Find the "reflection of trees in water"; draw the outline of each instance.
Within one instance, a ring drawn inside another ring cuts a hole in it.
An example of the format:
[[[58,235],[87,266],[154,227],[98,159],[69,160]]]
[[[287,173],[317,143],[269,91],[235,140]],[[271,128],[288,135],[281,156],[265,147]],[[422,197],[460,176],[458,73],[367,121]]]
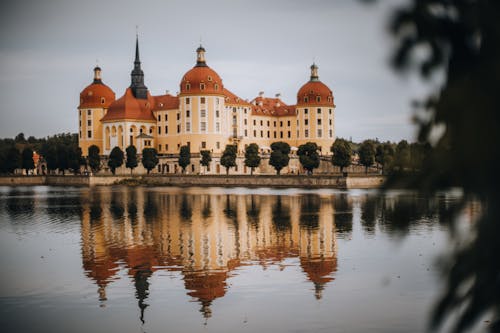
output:
[[[125,210],[124,206],[124,202],[123,193],[121,190],[113,190],[111,193],[111,197],[109,205],[109,209],[112,216],[114,220],[119,220],[123,219]]]
[[[300,226],[306,228],[317,229],[319,225],[319,215],[318,215],[320,207],[320,197],[315,194],[307,194],[300,197]]]
[[[158,216],[158,212],[157,197],[156,193],[155,193],[151,191],[147,191],[144,202],[144,213],[145,221],[148,223],[152,223],[156,221]]]
[[[352,206],[351,202],[349,200],[347,193],[340,193],[333,196],[334,210],[334,214],[336,230],[339,237],[343,238],[346,237],[350,237],[352,230],[352,223],[353,219]]]
[[[90,191],[89,206],[89,211],[90,223],[96,223],[100,222],[102,215],[103,212],[101,198],[101,192],[97,190],[93,189]]]
[[[11,219],[15,219],[23,215],[28,217],[33,215],[35,210],[35,195],[34,190],[22,191],[15,188],[9,191],[7,199],[5,201],[5,208]]]
[[[190,196],[186,194],[182,194],[181,198],[180,211],[180,215],[183,221],[186,222],[191,222],[193,212],[192,211],[192,196]]]
[[[127,208],[128,212],[128,216],[132,224],[136,224],[138,220],[138,216],[137,195],[137,189],[133,189],[129,192]]]
[[[237,222],[238,216],[236,206],[236,199],[237,197],[233,195],[226,195],[225,202],[225,207],[223,211],[224,215],[232,222],[233,226],[237,227],[238,225],[238,220]]]
[[[246,196],[246,209],[248,221],[251,226],[256,229],[258,229],[260,216],[260,200],[261,196],[249,195],[251,196]]]
[[[211,206],[210,196],[208,195],[202,195],[201,198],[202,205],[202,209],[201,214],[204,219],[206,219],[212,215]]]
[[[366,234],[371,235],[375,235],[375,230],[377,218],[377,198],[372,196],[367,195],[361,202],[361,224],[363,229]]]
[[[145,323],[144,314],[145,309],[149,306],[145,301],[149,295],[149,283],[148,279],[152,276],[152,271],[146,267],[142,268],[137,266],[134,276],[134,284],[136,291],[136,297],[138,300],[138,304],[140,311],[140,319],[143,324]]]
[[[278,232],[282,232],[290,229],[291,227],[290,207],[287,205],[282,204],[282,196],[277,196],[276,201],[272,209],[272,218],[273,224]]]
[[[47,214],[52,217],[56,220],[61,221],[72,220],[81,216],[82,212],[82,197],[79,192],[74,195],[69,195],[66,192],[62,193],[56,193],[52,194],[49,192],[47,200]]]

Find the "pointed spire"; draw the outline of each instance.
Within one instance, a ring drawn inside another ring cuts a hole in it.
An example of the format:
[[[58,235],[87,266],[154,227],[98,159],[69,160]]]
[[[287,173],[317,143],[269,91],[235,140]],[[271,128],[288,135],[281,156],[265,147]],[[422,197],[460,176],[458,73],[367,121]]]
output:
[[[200,42],[200,46],[199,46],[196,51],[197,53],[197,62],[195,67],[206,67],[207,65],[205,59],[205,53],[206,51]]]
[[[130,87],[135,97],[139,99],[147,99],[147,94],[148,90],[144,83],[144,74],[142,70],[141,65],[139,54],[139,49],[138,34],[136,34],[136,46],[135,53],[134,68],[131,73],[131,83]]]
[[[313,61],[313,63],[310,68],[311,70],[311,74],[310,81],[319,81],[318,71],[318,67]]]

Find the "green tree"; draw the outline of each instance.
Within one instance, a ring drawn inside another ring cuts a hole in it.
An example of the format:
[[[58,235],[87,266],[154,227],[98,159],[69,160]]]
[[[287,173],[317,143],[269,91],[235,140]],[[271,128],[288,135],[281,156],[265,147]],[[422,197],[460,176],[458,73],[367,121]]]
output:
[[[340,171],[343,172],[343,169],[351,165],[352,151],[350,144],[347,140],[341,138],[337,138],[331,147],[331,152],[333,153],[332,160],[332,165],[340,167]]]
[[[126,148],[126,167],[130,169],[132,176],[133,169],[137,167],[138,166],[137,151],[136,147],[133,145],[131,145]]]
[[[259,154],[259,148],[257,144],[253,143],[250,143],[245,149],[245,158],[244,162],[245,166],[250,167],[251,175],[253,175],[254,168],[258,167],[260,165],[261,159],[261,158]]]
[[[221,157],[220,164],[226,168],[226,174],[229,174],[229,169],[236,166],[237,149],[237,145],[226,145],[225,149]]]
[[[179,165],[182,169],[182,173],[186,173],[185,172],[186,167],[190,164],[191,153],[190,152],[190,148],[188,145],[184,145],[180,147],[180,150],[178,162]]]
[[[278,175],[280,175],[281,170],[289,164],[290,156],[289,158],[290,149],[290,145],[285,142],[275,142],[271,144],[272,151],[270,157],[269,164],[274,167]]]
[[[358,151],[359,157],[359,161],[361,165],[365,166],[365,174],[367,174],[368,168],[374,164],[375,160],[375,152],[376,154],[374,142],[371,140],[366,140],[361,143],[361,144]]]
[[[209,165],[212,160],[211,154],[209,150],[202,150],[200,151],[201,157],[200,164],[206,167],[207,169]]]
[[[119,148],[120,147],[115,146],[110,153],[108,160],[108,165],[113,175],[115,175],[116,169],[117,168],[123,165],[124,155],[123,151]]]
[[[47,167],[49,174],[51,173],[58,168],[57,149],[57,147],[52,145],[48,145],[48,147],[44,147],[44,151],[43,155],[47,165]]]
[[[312,174],[314,169],[319,167],[320,163],[320,157],[318,153],[319,148],[316,143],[311,142],[307,142],[307,143],[299,146],[298,148],[297,155],[299,156],[299,160],[304,169],[308,170],[308,173]]]
[[[97,173],[100,170],[101,166],[100,152],[99,147],[95,145],[91,145],[88,149],[88,156],[87,158],[89,167],[90,167],[93,173]]]
[[[85,161],[82,157],[82,152],[80,147],[71,146],[69,147],[68,148],[68,165],[69,169],[73,170],[74,175],[80,173],[80,166],[85,165]]]
[[[64,175],[65,175],[65,169],[66,171],[69,167],[69,148],[67,145],[63,144],[59,144],[56,148],[57,160],[57,165],[58,171]]]
[[[401,173],[402,173],[409,170],[410,168],[410,157],[411,159],[410,150],[410,146],[406,140],[401,140],[396,146],[394,162],[394,171]]]
[[[393,146],[390,142],[384,142],[386,143],[379,144],[376,149],[375,159],[377,163],[381,166],[382,170],[382,174],[385,174],[386,168],[391,165],[394,159],[395,152]]]
[[[22,167],[25,171],[26,175],[30,174],[29,173],[29,170],[33,170],[35,167],[33,157],[33,151],[31,148],[27,147],[22,151]]]
[[[24,133],[18,133],[20,134],[16,135],[15,139],[14,139],[16,143],[25,143],[26,141]]]
[[[149,175],[151,170],[156,167],[159,161],[156,149],[152,148],[144,148],[142,151],[142,163],[144,167],[147,171],[148,176]]]
[[[21,168],[22,164],[21,155],[19,151],[16,147],[12,145],[7,151],[6,156],[6,171],[11,174],[15,172],[15,170]]]

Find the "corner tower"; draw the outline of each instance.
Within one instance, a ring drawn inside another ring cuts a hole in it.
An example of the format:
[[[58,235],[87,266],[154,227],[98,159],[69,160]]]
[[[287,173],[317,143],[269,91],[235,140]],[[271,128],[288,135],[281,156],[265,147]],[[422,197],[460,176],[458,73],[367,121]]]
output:
[[[322,154],[330,154],[330,148],[335,139],[334,124],[334,113],[335,107],[333,94],[329,87],[319,80],[318,67],[314,62],[310,68],[311,72],[309,81],[300,88],[297,94],[297,105],[298,133],[297,144],[300,145],[309,142],[315,142],[320,148]]]

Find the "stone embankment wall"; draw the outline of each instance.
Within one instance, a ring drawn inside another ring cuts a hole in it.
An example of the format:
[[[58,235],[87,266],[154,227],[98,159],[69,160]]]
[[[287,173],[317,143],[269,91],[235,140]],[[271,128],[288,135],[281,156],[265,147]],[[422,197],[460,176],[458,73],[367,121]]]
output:
[[[277,187],[336,188],[340,189],[361,188],[377,188],[381,186],[385,178],[378,175],[362,175],[344,177],[336,175],[320,175],[308,176],[286,175],[277,176],[263,175],[256,175],[252,176],[246,175],[206,175],[202,176],[196,175],[174,175],[128,176],[69,176],[20,176],[0,177],[0,186],[33,186],[40,185],[63,186],[102,186],[119,184],[132,185],[167,186],[218,186],[241,187]]]

